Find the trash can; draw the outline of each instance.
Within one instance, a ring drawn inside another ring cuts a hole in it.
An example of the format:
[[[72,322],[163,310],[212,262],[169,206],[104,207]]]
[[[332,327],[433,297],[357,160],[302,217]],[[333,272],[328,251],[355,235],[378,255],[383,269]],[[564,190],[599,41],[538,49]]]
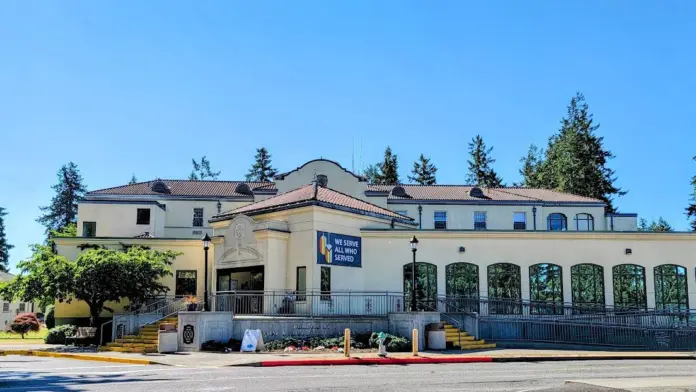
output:
[[[427,334],[426,346],[428,349],[437,350],[446,350],[446,332],[443,321],[438,323],[431,323],[426,325],[426,336]]]
[[[157,349],[158,353],[173,353],[178,351],[178,336],[177,332],[176,325],[171,323],[163,323],[159,325],[158,338],[158,345]]]

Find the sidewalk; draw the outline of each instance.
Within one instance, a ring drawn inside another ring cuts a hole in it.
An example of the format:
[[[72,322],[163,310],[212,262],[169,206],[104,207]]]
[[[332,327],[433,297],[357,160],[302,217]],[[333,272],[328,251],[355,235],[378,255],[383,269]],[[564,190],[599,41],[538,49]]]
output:
[[[392,353],[385,359],[379,358],[376,353],[356,353],[347,359],[341,353],[319,352],[295,353],[210,353],[206,352],[167,354],[138,354],[111,352],[83,353],[38,352],[28,353],[30,355],[45,356],[137,364],[156,364],[169,366],[190,367],[264,366],[309,366],[401,364],[437,363],[511,362],[516,361],[532,362],[547,361],[610,360],[637,360],[641,359],[690,360],[696,359],[696,354],[689,352],[631,352],[597,351],[542,350],[507,349],[494,349],[470,353],[448,352],[421,352],[418,357],[412,357],[410,353]]]

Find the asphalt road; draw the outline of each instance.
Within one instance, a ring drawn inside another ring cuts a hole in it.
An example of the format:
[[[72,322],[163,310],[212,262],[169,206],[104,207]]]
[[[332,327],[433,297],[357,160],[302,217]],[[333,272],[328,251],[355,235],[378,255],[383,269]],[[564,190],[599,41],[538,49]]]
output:
[[[224,368],[176,367],[145,365],[129,365],[34,357],[9,356],[0,358],[0,391],[126,391],[130,392],[181,391],[418,391],[540,391],[595,392],[628,390],[635,391],[673,391],[696,390],[696,361],[607,361],[467,364],[390,366],[288,367],[268,368],[228,367]]]

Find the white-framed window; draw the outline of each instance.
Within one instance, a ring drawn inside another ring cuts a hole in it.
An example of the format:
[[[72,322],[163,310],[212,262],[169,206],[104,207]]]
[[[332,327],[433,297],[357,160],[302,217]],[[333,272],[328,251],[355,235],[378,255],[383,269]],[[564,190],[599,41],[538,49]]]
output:
[[[2,310],[5,314],[6,313],[10,312],[10,303],[8,302],[3,302],[3,306]]]
[[[395,210],[394,212],[401,215],[408,216],[408,211],[406,210]]]
[[[19,306],[19,312],[25,312],[26,310],[26,304],[24,303],[20,303]]]
[[[437,229],[443,230],[447,229],[447,212],[445,211],[435,211],[434,214],[434,228]]]
[[[484,211],[477,211],[475,212],[474,213],[474,229],[477,230],[483,230],[487,229],[486,222],[486,212]]]
[[[513,215],[513,229],[516,230],[526,230],[526,212],[514,212]]]
[[[193,211],[193,227],[203,227],[203,208],[194,208]]]

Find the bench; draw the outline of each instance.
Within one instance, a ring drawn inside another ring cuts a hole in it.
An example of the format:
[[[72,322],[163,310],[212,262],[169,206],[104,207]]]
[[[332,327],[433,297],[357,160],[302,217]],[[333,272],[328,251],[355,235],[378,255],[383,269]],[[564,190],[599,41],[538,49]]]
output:
[[[76,333],[71,336],[66,336],[65,345],[67,345],[68,341],[72,339],[74,344],[78,340],[83,340],[94,339],[96,334],[97,328],[95,327],[78,327]]]

